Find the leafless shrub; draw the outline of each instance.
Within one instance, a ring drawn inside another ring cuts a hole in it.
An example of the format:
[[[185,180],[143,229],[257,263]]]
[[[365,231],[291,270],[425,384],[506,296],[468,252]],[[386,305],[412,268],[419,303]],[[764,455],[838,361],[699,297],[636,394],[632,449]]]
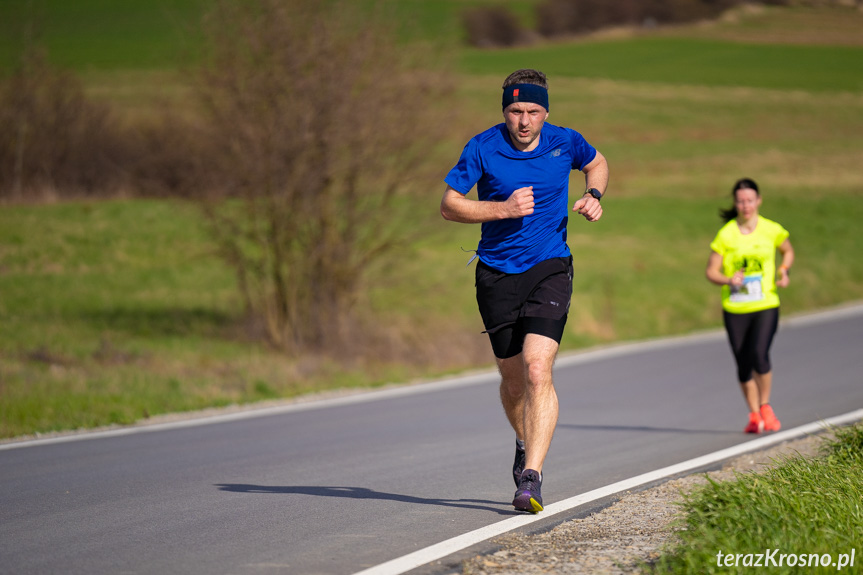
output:
[[[200,174],[208,171],[212,162],[216,161],[212,152],[212,142],[208,139],[197,118],[175,112],[170,106],[165,106],[159,114],[138,121],[127,130],[127,136],[136,151],[135,157],[128,161],[132,190],[136,196],[153,197],[187,197],[203,193],[197,184],[200,180]]]
[[[561,35],[586,33],[613,26],[628,25],[640,25],[646,22],[671,23],[692,21],[700,19],[714,17],[734,5],[738,4],[741,0],[547,0],[537,5],[536,9],[538,33],[547,37]]]
[[[593,0],[548,0],[537,6],[537,23],[539,33],[545,36],[551,36],[595,31],[610,26],[637,22],[641,15],[640,3],[636,0],[619,0],[615,1]]]
[[[0,79],[0,199],[21,202],[38,202],[51,199],[108,198],[119,196],[169,196],[186,193],[204,161],[207,142],[196,128],[193,114],[176,114],[170,105],[154,106],[160,112],[144,117],[130,118],[119,113],[107,102],[98,100],[88,95],[81,80],[71,71],[52,65],[39,36],[43,16],[29,6],[17,18],[15,28],[22,32],[17,66]]]
[[[439,104],[451,85],[436,74],[420,71],[423,55],[396,44],[380,20],[345,1],[320,3],[313,0],[219,1],[205,22],[207,57],[196,91],[213,155],[204,184],[209,196],[201,203],[226,261],[234,268],[249,313],[263,319],[269,341],[288,350],[339,349],[356,336],[354,306],[365,281],[368,264],[396,247],[417,224],[419,214],[434,212],[427,204],[417,208],[417,196],[428,194],[428,186],[412,182],[424,166],[423,159],[446,123],[439,120]]]
[[[468,43],[473,46],[482,48],[493,47],[503,47],[526,43],[529,37],[527,32],[521,25],[517,17],[510,11],[503,7],[489,6],[482,6],[466,10],[461,14],[466,33]]]
[[[27,48],[17,69],[0,83],[0,198],[21,200],[34,199],[37,195],[70,196],[92,195],[106,190],[119,191],[127,185],[127,174],[124,168],[124,158],[129,157],[128,144],[122,134],[122,129],[108,107],[93,101],[86,96],[79,80],[73,74],[50,66],[43,51],[36,48]]]

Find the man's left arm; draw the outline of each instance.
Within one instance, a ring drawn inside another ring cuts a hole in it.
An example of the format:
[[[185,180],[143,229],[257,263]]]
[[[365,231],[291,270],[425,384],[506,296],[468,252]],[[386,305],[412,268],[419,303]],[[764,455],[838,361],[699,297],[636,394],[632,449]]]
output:
[[[585,166],[582,170],[585,175],[585,190],[596,189],[604,197],[608,185],[609,177],[609,171],[608,164],[604,156],[598,150],[593,160]],[[595,222],[601,218],[603,211],[599,200],[586,192],[583,196],[574,203],[573,210],[584,216],[589,222]]]

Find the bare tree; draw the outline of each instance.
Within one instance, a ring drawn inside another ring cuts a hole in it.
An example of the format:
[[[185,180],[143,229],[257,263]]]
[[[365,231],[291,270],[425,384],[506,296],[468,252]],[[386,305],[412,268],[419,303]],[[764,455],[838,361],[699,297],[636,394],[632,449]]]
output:
[[[8,77],[0,78],[0,199],[38,200],[46,196],[78,196],[114,192],[124,187],[128,176],[121,165],[129,154],[116,120],[108,107],[87,97],[79,79],[72,73],[50,65],[44,49],[34,43],[28,43],[22,51],[19,63]]]
[[[295,351],[340,346],[350,335],[353,308],[370,263],[398,244],[417,221],[416,193],[428,194],[428,185],[410,187],[444,122],[438,116],[442,100],[450,85],[440,74],[421,70],[422,53],[397,44],[377,12],[359,9],[347,2],[319,2],[315,0],[220,1],[204,22],[207,51],[197,90],[215,160],[208,167],[208,192],[202,202],[226,261],[235,269],[248,311],[264,319],[268,338],[276,345]]]

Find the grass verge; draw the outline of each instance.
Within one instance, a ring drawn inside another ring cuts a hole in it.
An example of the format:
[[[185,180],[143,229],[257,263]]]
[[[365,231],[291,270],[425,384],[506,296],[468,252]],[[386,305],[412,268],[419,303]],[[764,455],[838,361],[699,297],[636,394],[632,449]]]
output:
[[[323,356],[286,357],[262,344],[255,327],[245,320],[231,271],[217,258],[198,212],[186,203],[172,201],[120,200],[111,201],[5,206],[0,211],[0,437],[136,422],[154,415],[279,398],[335,388],[365,387],[468,368],[477,360],[461,350],[436,367],[427,360],[420,366],[391,360],[345,361]],[[398,314],[388,313],[385,295],[378,315],[383,324],[399,322]],[[450,342],[472,333],[456,323]],[[400,270],[400,264],[391,259],[388,264]]]
[[[684,504],[685,518],[675,546],[657,562],[655,572],[662,574],[691,573],[742,573],[751,571],[759,560],[763,571],[770,573],[860,573],[863,569],[861,530],[863,521],[863,423],[834,430],[835,438],[824,443],[824,457],[813,459],[787,458],[779,465],[759,474],[739,474],[735,481],[721,482],[712,481],[688,496]]]

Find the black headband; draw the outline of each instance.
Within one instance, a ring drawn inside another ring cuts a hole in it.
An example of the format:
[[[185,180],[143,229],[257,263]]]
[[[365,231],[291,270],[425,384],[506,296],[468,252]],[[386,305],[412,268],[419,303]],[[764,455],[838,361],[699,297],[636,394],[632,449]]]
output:
[[[502,100],[502,108],[506,109],[510,104],[518,102],[528,102],[542,105],[548,112],[549,108],[548,91],[541,86],[534,84],[514,84],[504,88]]]

